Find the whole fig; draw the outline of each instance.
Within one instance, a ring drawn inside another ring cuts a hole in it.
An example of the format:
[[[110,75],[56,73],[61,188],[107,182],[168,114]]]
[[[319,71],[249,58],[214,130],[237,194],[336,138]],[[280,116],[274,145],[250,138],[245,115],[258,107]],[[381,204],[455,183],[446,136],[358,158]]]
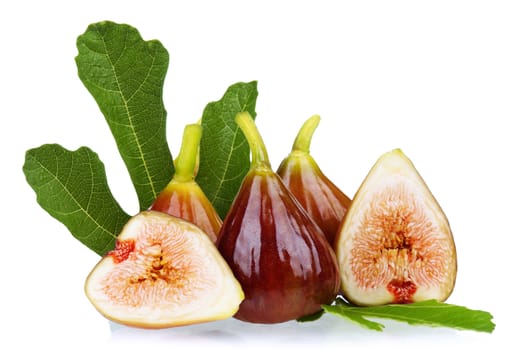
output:
[[[249,113],[240,113],[235,117],[250,146],[252,158],[251,166],[225,219],[218,240],[218,248],[242,286],[245,296],[235,317],[241,320],[257,323],[277,323],[295,319],[315,313],[321,309],[321,304],[331,303],[339,290],[340,284],[336,258],[322,231],[299,204],[277,174],[271,168],[264,143]]]
[[[351,203],[350,198],[342,191],[323,173],[315,160],[310,154],[309,150],[313,134],[320,121],[319,115],[314,115],[305,122],[298,133],[290,153],[282,162],[278,168],[277,173],[282,179],[287,188],[290,190],[301,205],[321,228],[330,244],[334,244],[334,238],[337,232],[341,222]]]
[[[211,240],[216,243],[218,234],[222,224],[222,221],[211,203],[195,180],[195,174],[198,167],[196,164],[199,159],[199,145],[201,138],[201,126],[198,124],[190,124],[185,127],[180,152],[175,161],[175,173],[171,180],[158,196],[150,208],[152,210],[163,212],[186,220],[195,224],[207,233]]]

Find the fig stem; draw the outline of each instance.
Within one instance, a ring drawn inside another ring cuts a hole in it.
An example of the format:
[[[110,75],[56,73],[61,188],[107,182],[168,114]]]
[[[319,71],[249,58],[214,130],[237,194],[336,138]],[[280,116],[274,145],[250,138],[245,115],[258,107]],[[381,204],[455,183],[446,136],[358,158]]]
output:
[[[295,139],[292,149],[292,151],[299,151],[304,152],[309,154],[311,141],[315,130],[320,122],[320,115],[314,115],[306,120],[299,131]]]
[[[265,168],[271,168],[271,167],[266,148],[262,138],[251,115],[247,112],[240,112],[235,116],[235,121],[242,131],[246,138],[250,148],[252,158],[251,162],[251,166],[253,169],[258,167]]]
[[[195,174],[195,169],[198,157],[199,148],[202,132],[202,127],[198,124],[189,124],[185,126],[179,155],[174,162],[175,168],[175,173],[172,180],[182,182],[193,181]]]

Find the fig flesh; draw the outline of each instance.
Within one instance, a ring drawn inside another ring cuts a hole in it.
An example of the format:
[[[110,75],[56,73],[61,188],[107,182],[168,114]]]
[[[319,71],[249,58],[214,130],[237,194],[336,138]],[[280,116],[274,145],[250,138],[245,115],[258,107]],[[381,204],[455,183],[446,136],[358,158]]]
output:
[[[195,174],[198,167],[197,165],[200,139],[201,139],[201,126],[198,124],[189,124],[185,128],[180,152],[175,162],[175,172],[173,177],[169,183],[160,193],[152,205],[150,209],[166,213],[186,220],[193,223],[205,231],[211,240],[216,243],[218,234],[222,224],[221,219],[201,188],[195,181]]]
[[[108,253],[94,268],[87,278],[85,285],[85,294],[97,310],[108,319],[125,325],[146,328],[163,328],[204,322],[228,318],[236,312],[244,296],[241,287],[215,246],[204,232],[193,224],[170,215],[154,211],[144,211],[131,218],[117,238],[115,250]]]
[[[282,179],[287,188],[290,190],[303,207],[323,231],[328,241],[333,245],[335,237],[341,222],[351,203],[350,198],[343,192],[329,179],[325,175],[321,170],[314,158],[309,153],[310,145],[313,133],[319,123],[320,119],[319,115],[314,115],[305,122],[299,132],[296,138],[290,153],[282,162],[278,168],[277,173]]]
[[[401,150],[397,149],[381,156],[371,170],[355,195],[337,236],[335,247],[340,269],[343,294],[352,302],[359,305],[378,305],[392,303],[410,303],[429,299],[446,300],[454,288],[457,270],[456,249],[448,220],[443,211],[412,163]]]
[[[218,248],[241,284],[246,297],[234,317],[244,321],[256,323],[278,323],[296,319],[303,316],[313,314],[321,309],[321,304],[331,303],[339,290],[340,282],[335,254],[321,230],[302,208],[287,189],[278,175],[272,171],[264,144],[249,113],[243,113],[236,116],[236,121],[245,135],[251,148],[252,160],[251,166],[227,215],[219,235]]]

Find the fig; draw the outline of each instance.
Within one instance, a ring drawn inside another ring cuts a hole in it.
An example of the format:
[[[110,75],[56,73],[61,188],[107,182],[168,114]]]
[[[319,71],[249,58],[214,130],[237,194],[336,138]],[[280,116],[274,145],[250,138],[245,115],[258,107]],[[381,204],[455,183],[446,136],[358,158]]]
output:
[[[310,147],[312,136],[320,121],[320,116],[315,115],[304,122],[296,137],[291,151],[287,157],[282,161],[277,171],[286,186],[293,194],[307,212],[323,231],[328,241],[332,244],[341,222],[351,203],[351,199],[343,192],[331,181],[323,173],[315,160],[310,154]]]
[[[377,305],[393,303],[410,303],[429,299],[446,300],[454,288],[457,270],[456,250],[450,226],[446,216],[413,164],[399,148],[381,156],[372,168],[358,190],[338,232],[335,245],[341,276],[343,295],[357,305]]]
[[[216,247],[202,230],[195,225],[184,220],[164,213],[153,211],[144,211],[132,217],[127,223],[117,238],[115,248],[102,258],[86,279],[85,292],[88,298],[97,310],[108,319],[125,325],[143,328],[164,328],[224,319],[232,316],[237,310],[244,296],[240,285],[233,275],[231,270],[219,253]]]
[[[336,257],[324,234],[286,187],[279,176],[272,170],[264,143],[251,116],[247,113],[239,113],[235,119],[249,143],[252,158],[251,165],[225,218],[218,240],[218,247],[240,284],[246,296],[234,318],[253,323],[279,323],[313,314],[321,309],[321,304],[331,303],[339,290],[340,284]]]
[[[202,130],[200,124],[190,124],[185,127],[179,154],[175,161],[175,172],[173,178],[161,192],[151,206],[150,209],[166,213],[186,220],[193,223],[205,231],[211,240],[216,243],[218,234],[222,224],[222,221],[212,204],[195,180],[195,175],[198,167],[197,163],[199,159],[199,147]]]

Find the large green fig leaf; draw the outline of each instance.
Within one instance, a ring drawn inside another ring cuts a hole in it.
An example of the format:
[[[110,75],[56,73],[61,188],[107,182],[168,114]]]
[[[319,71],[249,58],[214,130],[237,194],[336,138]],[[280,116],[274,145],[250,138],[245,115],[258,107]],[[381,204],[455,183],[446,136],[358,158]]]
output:
[[[257,81],[246,83],[237,83],[230,86],[219,101],[211,102],[205,107],[201,121],[203,132],[202,140],[200,146],[200,165],[196,180],[213,205],[220,216],[224,218],[229,209],[232,202],[238,191],[242,181],[249,169],[250,162],[248,145],[246,139],[234,120],[237,113],[246,111],[250,113],[253,119],[256,115],[255,109],[257,94]]]
[[[461,306],[430,300],[405,304],[394,304],[364,307],[362,306],[354,306],[338,298],[336,305],[322,305],[323,309],[328,312],[352,321],[365,328],[378,331],[383,331],[384,325],[375,321],[369,320],[369,318],[377,319],[381,318],[394,320],[407,323],[411,325],[421,325],[437,327],[448,327],[463,330],[470,330],[491,333],[494,331],[495,325],[492,321],[493,316],[488,312],[480,310],[474,310]]]
[[[70,151],[57,144],[48,144],[27,151],[23,168],[26,179],[37,195],[37,200],[43,209],[66,226],[75,238],[100,255],[103,255],[114,248],[116,238],[129,217],[119,205],[111,193],[108,185],[104,166],[96,153],[86,147],[82,147],[75,151]]]
[[[162,99],[163,82],[168,68],[169,56],[167,51],[158,40],[144,41],[137,30],[131,26],[106,21],[90,25],[84,34],[80,35],[77,40],[78,54],[76,58],[79,77],[95,99],[109,126],[136,190],[141,210],[148,208],[171,178],[174,171],[172,159],[166,138],[166,112]]]

